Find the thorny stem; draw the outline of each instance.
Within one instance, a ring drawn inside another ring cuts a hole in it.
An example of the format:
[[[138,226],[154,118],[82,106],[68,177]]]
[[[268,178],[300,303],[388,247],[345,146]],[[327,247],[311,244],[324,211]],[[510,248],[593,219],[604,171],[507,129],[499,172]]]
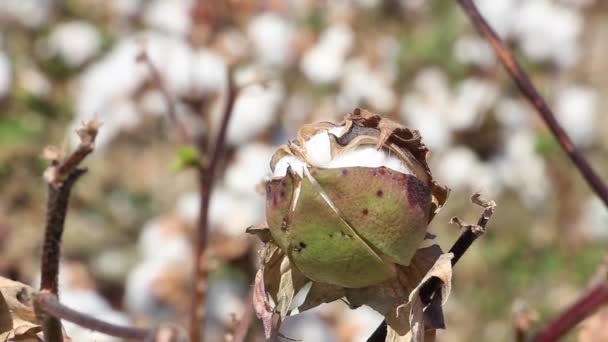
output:
[[[196,248],[194,258],[193,298],[190,319],[190,337],[193,342],[201,341],[204,336],[203,332],[201,331],[205,314],[205,304],[207,292],[207,283],[206,279],[208,274],[207,246],[208,242],[208,214],[211,194],[215,173],[222,155],[224,148],[227,130],[236,98],[238,93],[238,89],[234,83],[233,69],[229,67],[228,74],[228,86],[226,102],[219,130],[216,137],[211,156],[208,163],[202,166],[198,175],[200,199],[199,215],[197,229]],[[198,147],[201,154],[203,153],[204,146],[200,145]]]
[[[608,304],[608,284],[605,282],[596,286],[589,290],[572,305],[561,313],[536,333],[530,340],[532,342],[548,342],[555,341],[564,335],[579,323],[592,314],[600,307]]]
[[[158,69],[151,60],[145,50],[142,50],[136,59],[137,61],[145,64],[149,71],[154,85],[160,92],[165,101],[167,108],[167,113],[170,121],[177,129],[181,140],[185,143],[190,141],[190,137],[183,123],[179,120],[177,116],[175,103],[169,91],[166,86]]]
[[[484,210],[476,225],[464,224],[456,217],[452,218],[451,222],[465,229],[449,251],[454,255],[451,261],[452,267],[456,264],[476,239],[485,233],[487,224],[494,213],[496,205],[494,201],[483,201],[478,193],[471,197],[472,202],[483,207]],[[430,277],[420,288],[419,295],[423,303],[430,303],[434,294],[441,290],[442,282],[438,277]],[[387,335],[387,326],[386,321],[383,321],[372,334],[366,342],[384,342]]]
[[[588,161],[576,147],[565,131],[558,122],[547,103],[534,86],[529,77],[507,47],[479,12],[472,0],[458,0],[458,2],[469,17],[477,30],[490,44],[493,48],[502,64],[505,68],[523,95],[537,111],[548,126],[563,148],[594,192],[600,197],[606,206],[608,206],[608,187],[593,169]]]
[[[66,320],[74,323],[85,328],[104,333],[112,336],[135,340],[144,340],[154,335],[152,330],[130,327],[120,326],[105,322],[65,306],[60,303],[57,296],[53,293],[43,289],[37,296],[37,304],[45,313],[54,317]],[[45,341],[63,341],[62,339],[56,340],[47,337],[45,330]]]

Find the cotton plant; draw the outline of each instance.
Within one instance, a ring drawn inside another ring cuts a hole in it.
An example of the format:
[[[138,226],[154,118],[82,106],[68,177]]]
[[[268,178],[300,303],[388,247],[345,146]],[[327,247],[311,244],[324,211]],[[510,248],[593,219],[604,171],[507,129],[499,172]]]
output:
[[[266,182],[266,222],[250,227],[247,231],[258,236],[265,244],[260,253],[261,260],[254,287],[254,307],[264,326],[266,337],[281,335],[278,330],[285,319],[324,303],[342,299],[353,309],[366,304],[383,315],[388,325],[388,341],[421,341],[434,335],[434,330],[443,326],[441,307],[449,295],[452,253],[444,254],[438,245],[429,246],[425,241],[432,238],[427,231],[428,224],[445,203],[449,190],[434,179],[427,162],[428,151],[418,132],[364,110],[357,109],[339,124],[327,122],[305,125],[299,131],[296,139],[280,147],[271,159],[272,178]],[[431,277],[438,277],[444,286],[431,304],[421,302],[420,287]],[[423,311],[435,318],[423,318]]]

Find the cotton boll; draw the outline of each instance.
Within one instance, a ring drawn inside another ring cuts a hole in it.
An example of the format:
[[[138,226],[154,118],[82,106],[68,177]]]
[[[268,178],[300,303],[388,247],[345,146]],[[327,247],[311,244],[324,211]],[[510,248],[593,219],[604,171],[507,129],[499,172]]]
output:
[[[229,191],[223,187],[216,187],[211,196],[209,211],[209,219],[212,229],[227,235],[235,237],[243,236],[245,229],[253,223],[263,220],[265,203],[261,196],[245,195]]]
[[[180,227],[180,222],[169,217],[162,219],[154,219],[146,223],[143,228],[138,241],[138,246],[143,258],[148,259],[157,259],[162,260],[168,263],[176,263],[185,264],[190,262],[191,256],[191,243],[187,234]]]
[[[463,146],[457,146],[447,151],[438,161],[435,171],[436,176],[441,183],[446,185],[453,189],[458,190],[464,189],[469,185],[471,170],[477,168],[479,161],[474,152],[470,149]]]
[[[475,65],[484,68],[491,68],[496,65],[496,57],[494,52],[491,47],[486,41],[479,37],[466,35],[458,38],[454,45],[454,49],[453,51],[456,58],[459,62],[466,64]]]
[[[302,177],[303,175],[303,171],[308,165],[302,160],[294,156],[289,155],[282,158],[278,161],[276,165],[273,173],[273,177],[284,177],[287,173],[287,169],[291,166],[292,171],[296,173]]]
[[[192,85],[190,91],[196,94],[215,94],[219,93],[226,88],[227,82],[227,64],[223,57],[215,51],[210,49],[202,48],[194,52],[191,69],[189,71],[191,78]]]
[[[54,27],[47,40],[47,46],[50,53],[60,56],[70,67],[77,67],[92,58],[99,50],[101,46],[101,37],[95,26],[87,22],[78,20],[62,23]]]
[[[354,39],[354,34],[349,26],[342,24],[336,24],[327,28],[322,34],[317,44],[305,53],[301,61],[300,66],[303,72],[311,81],[321,84],[326,84],[335,82],[342,74],[345,57],[350,50]]]
[[[191,26],[191,21],[190,10],[192,6],[192,1],[188,0],[177,1],[171,0],[154,0],[146,9],[143,15],[143,19],[145,24],[150,27],[156,29],[177,35],[184,36],[188,33]]]
[[[0,51],[0,99],[7,95],[10,90],[11,85],[12,81],[12,73],[11,62],[7,55],[4,52]]]
[[[255,53],[258,61],[263,65],[280,66],[285,67],[290,63],[293,56],[291,49],[294,37],[294,29],[290,22],[278,15],[271,13],[264,13],[251,19],[248,29],[248,35],[254,46]]]
[[[503,98],[497,101],[495,112],[495,118],[504,128],[511,130],[515,130],[527,128],[531,128],[532,123],[530,118],[529,107],[519,99],[507,98]]]
[[[305,144],[305,149],[307,153],[309,159],[312,165],[319,167],[327,167],[332,160],[330,143],[329,136],[327,131],[323,131],[314,135],[307,140]]]
[[[168,91],[175,96],[182,96],[188,94],[192,88],[193,53],[187,42],[181,39],[172,39],[168,37],[157,35],[148,35],[145,41],[146,45],[146,51],[150,60],[158,70]]]
[[[530,58],[542,62],[553,62],[562,67],[568,67],[574,65],[578,60],[579,54],[578,39],[583,28],[583,19],[580,13],[572,9],[554,3],[547,0],[531,0],[523,2],[522,6],[518,13],[518,22],[516,33],[523,53]]]
[[[52,12],[56,2],[53,0],[2,0],[0,7],[0,18],[7,18],[8,20],[15,21],[30,28],[37,28],[43,26],[48,20]]]
[[[594,90],[588,87],[580,86],[571,86],[557,92],[555,110],[557,119],[576,144],[584,146],[589,144],[593,141],[595,128],[597,121],[598,95]]]
[[[138,119],[125,112],[125,107],[116,103],[129,103],[124,99],[129,97],[143,82],[147,76],[144,69],[140,69],[137,65],[135,59],[140,50],[135,38],[131,37],[122,40],[116,44],[115,48],[111,51],[101,60],[93,64],[83,72],[74,87],[76,94],[75,112],[77,113],[72,125],[77,125],[93,116],[97,116],[104,124],[104,129],[100,131],[100,138],[104,135],[112,137],[118,132],[112,130],[117,128],[121,129],[120,124],[131,124]],[[124,113],[111,113],[118,109]],[[97,140],[98,145],[103,145]]]
[[[453,102],[450,108],[450,112],[444,117],[453,130],[459,130],[471,128],[476,124],[480,124],[481,116],[493,106],[498,96],[499,91],[497,85],[488,81],[480,79],[470,78],[461,82],[457,87]]]
[[[370,66],[362,59],[358,58],[347,63],[342,81],[340,94],[338,98],[339,106],[339,111],[345,111],[363,104],[369,105],[373,109],[382,112],[387,112],[393,109],[396,104],[396,96],[389,81],[377,70],[372,70]]]
[[[228,127],[227,138],[227,142],[231,145],[239,145],[249,141],[269,128],[274,123],[276,112],[284,97],[284,89],[282,84],[278,81],[271,81],[264,85],[254,84],[247,86],[241,90],[234,104],[231,120]],[[214,111],[215,122],[219,124],[219,118],[223,113],[220,111]]]
[[[536,154],[535,149],[535,136],[530,132],[524,131],[520,131],[508,137],[505,148],[505,155],[501,157],[497,162],[497,167],[500,177],[505,184],[517,190],[523,202],[530,207],[537,206],[545,197],[549,188],[549,184],[545,170],[545,164],[543,159]],[[521,172],[523,167],[526,172]]]
[[[446,148],[451,143],[451,130],[441,116],[440,111],[445,110],[442,108],[436,108],[432,103],[428,103],[420,94],[406,94],[402,100],[401,113],[401,117],[411,128],[419,130],[424,139],[424,143],[432,149],[437,150]]]
[[[333,159],[330,163],[328,168],[357,167],[369,167],[374,168],[383,166],[405,174],[412,174],[412,171],[407,167],[395,156],[390,156],[390,152],[383,150],[378,150],[373,146],[367,146],[363,147],[360,147],[340,154]]]
[[[255,195],[255,189],[257,185],[270,175],[270,169],[269,162],[275,150],[269,145],[257,143],[253,143],[245,145],[237,150],[234,161],[228,167],[224,175],[224,181],[226,185],[230,190],[251,195]]]

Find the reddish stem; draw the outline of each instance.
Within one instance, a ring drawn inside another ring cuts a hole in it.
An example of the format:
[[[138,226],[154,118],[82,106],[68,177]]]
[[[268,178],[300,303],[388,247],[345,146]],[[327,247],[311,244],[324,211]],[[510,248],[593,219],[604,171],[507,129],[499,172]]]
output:
[[[603,283],[591,289],[581,297],[577,301],[551,321],[536,333],[531,340],[533,342],[546,342],[555,341],[567,333],[579,323],[592,314],[599,308],[604,305],[608,304],[608,285]]]
[[[198,178],[199,182],[200,204],[196,243],[196,248],[194,258],[193,301],[191,309],[190,321],[190,333],[191,341],[201,341],[205,337],[202,331],[203,322],[205,314],[205,304],[207,292],[207,282],[208,268],[206,254],[208,239],[208,214],[212,189],[215,173],[224,150],[227,130],[238,91],[234,83],[232,69],[229,67],[228,78],[228,92],[225,106],[219,131],[217,135],[211,156],[207,165],[203,165],[200,169]],[[203,146],[198,146],[201,156],[203,152]]]
[[[502,64],[505,68],[523,95],[537,111],[559,142],[562,147],[576,166],[593,191],[602,199],[606,206],[608,206],[608,187],[593,169],[588,161],[576,147],[565,131],[557,121],[551,109],[532,83],[529,77],[504,43],[481,15],[472,0],[457,0],[471,20],[473,24],[478,31],[490,44],[493,48]]]

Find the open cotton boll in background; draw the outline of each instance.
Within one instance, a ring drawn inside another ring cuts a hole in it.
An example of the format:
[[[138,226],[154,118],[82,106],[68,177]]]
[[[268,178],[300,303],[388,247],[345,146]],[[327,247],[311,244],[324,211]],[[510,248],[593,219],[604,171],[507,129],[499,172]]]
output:
[[[81,20],[77,20],[58,24],[51,32],[46,42],[47,53],[58,56],[70,67],[78,67],[96,55],[101,47],[101,35],[93,24]]]
[[[229,236],[238,237],[244,237],[245,229],[254,222],[261,222],[264,216],[264,212],[265,202],[263,197],[257,194],[250,195],[232,191],[223,186],[216,186],[211,196],[210,202],[209,213],[210,231],[217,231]],[[197,221],[200,201],[200,197],[198,193],[186,193],[180,197],[177,203],[176,209],[180,218],[192,224]],[[239,213],[237,216],[233,213]]]
[[[168,33],[184,36],[188,33],[191,26],[191,18],[190,11],[194,2],[190,0],[182,0],[178,1],[172,0],[154,0],[149,2],[143,14],[143,20],[146,26]]]
[[[518,21],[514,28],[521,50],[527,57],[540,62],[552,62],[561,67],[569,67],[578,62],[580,48],[578,44],[578,40],[583,28],[583,20],[581,15],[578,11],[548,0],[529,0],[523,2],[517,14]]]
[[[555,97],[555,110],[556,118],[572,139],[576,145],[587,146],[593,141],[598,121],[597,113],[598,103],[598,95],[593,89],[583,86],[572,85],[558,91]]]
[[[14,21],[29,28],[37,28],[42,26],[49,20],[54,8],[56,0],[2,0],[0,7],[0,20]]]
[[[338,107],[339,112],[346,112],[353,108],[362,105],[369,106],[374,110],[381,112],[390,112],[396,105],[397,101],[397,97],[389,80],[380,70],[374,70],[364,58],[356,58],[346,63],[341,84],[341,89],[337,99]]]
[[[12,81],[12,73],[11,62],[5,52],[0,51],[0,99],[7,95],[10,90]]]
[[[546,197],[550,187],[549,181],[545,169],[545,162],[543,158],[536,153],[536,142],[535,135],[528,131],[518,131],[507,137],[505,145],[504,155],[497,160],[498,166],[498,174],[501,180],[508,186],[517,191],[522,202],[530,208],[534,208],[542,204],[542,200]],[[525,172],[522,172],[522,167],[525,167]]]
[[[260,71],[254,68],[249,68],[239,71],[235,76],[237,85],[249,84],[240,90],[234,105],[227,132],[227,143],[230,145],[240,145],[250,141],[257,136],[268,130],[275,121],[277,111],[285,96],[285,92],[283,84],[277,80],[271,80],[260,84],[261,76]],[[223,114],[223,110],[225,95],[224,93],[220,102],[221,106],[212,111],[213,127],[218,128]]]
[[[498,85],[494,82],[478,78],[469,78],[460,82],[456,87],[451,105],[449,107],[450,110],[443,116],[452,129],[457,130],[469,129],[480,125],[482,120],[482,116],[495,106],[494,105],[499,93]]]
[[[273,13],[264,13],[251,19],[248,28],[248,36],[253,45],[256,58],[260,64],[265,65],[284,67],[291,63],[293,56],[292,50],[294,42],[294,36],[295,30],[291,22],[280,16]]]
[[[271,173],[270,169],[269,162],[275,150],[272,146],[260,143],[250,143],[239,148],[236,152],[233,160],[227,168],[224,177],[224,184],[231,190],[255,196],[256,192],[256,186],[266,179],[270,177]]]
[[[300,67],[303,73],[314,83],[323,84],[331,83],[337,81],[342,75],[345,59],[352,46],[354,39],[354,35],[351,28],[345,24],[334,24],[326,29],[319,38],[318,42],[305,53],[300,63]]]
[[[491,47],[483,38],[470,35],[459,37],[454,44],[453,51],[455,58],[460,62],[466,64],[475,65],[484,68],[491,68],[495,66],[497,61],[495,54]]]
[[[162,259],[168,262],[174,262],[184,264],[191,262],[191,252],[192,244],[180,221],[170,216],[162,218],[155,218],[145,224],[139,237],[138,246],[143,259]]]

